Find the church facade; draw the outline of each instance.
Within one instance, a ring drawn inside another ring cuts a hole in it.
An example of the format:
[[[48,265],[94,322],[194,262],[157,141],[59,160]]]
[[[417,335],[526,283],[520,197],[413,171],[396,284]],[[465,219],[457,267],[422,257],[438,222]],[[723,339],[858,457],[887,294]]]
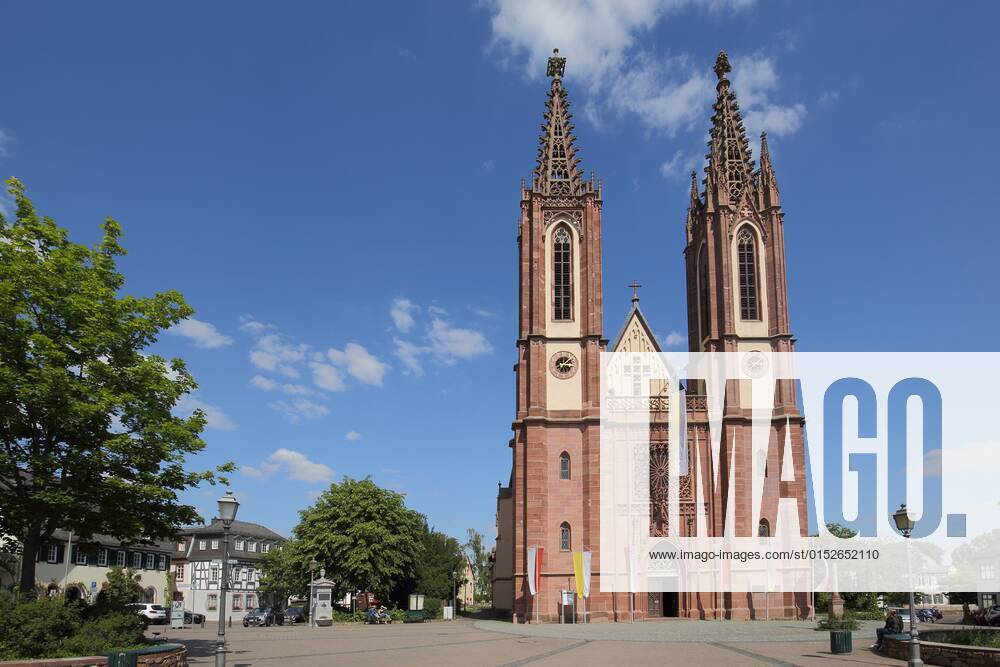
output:
[[[555,53],[548,63],[549,88],[535,168],[529,181],[521,184],[519,232],[519,301],[516,376],[516,412],[509,444],[512,456],[509,485],[498,490],[497,537],[493,576],[494,607],[516,621],[558,622],[560,590],[572,588],[574,550],[593,552],[593,575],[587,609],[591,620],[628,620],[633,607],[636,619],[667,616],[746,619],[769,617],[808,617],[812,596],[806,593],[633,593],[600,592],[600,355],[602,351],[662,351],[634,296],[632,307],[614,341],[604,338],[602,267],[602,190],[600,182],[583,176],[563,76],[566,61]],[[711,121],[708,161],[701,189],[694,173],[683,232],[687,291],[688,336],[690,351],[792,351],[794,342],[789,326],[782,208],[766,138],[762,136],[759,170],[754,168],[739,108],[727,76],[731,67],[724,51],[716,60],[717,96]],[[760,523],[752,526],[749,480],[739,472],[750,455],[750,397],[740,396],[738,382],[727,388],[723,418],[720,484],[703,488],[710,535],[722,535],[729,485],[735,486],[735,531],[737,535],[771,535],[780,498],[796,499],[802,531],[807,526],[803,424],[792,382],[777,384],[767,467],[779,471],[789,450],[795,481],[766,481]],[[669,411],[661,400],[652,417],[650,432],[650,535],[667,535],[666,491]],[[694,381],[687,389],[688,472],[694,471],[696,448],[704,479],[714,479],[715,471],[705,469],[710,439],[704,390]],[[681,523],[672,534],[693,535],[694,497],[690,475],[680,477]],[[527,576],[528,548],[544,548],[539,592],[530,596]],[[730,459],[736,463],[732,480],[726,473]],[[790,438],[791,448],[778,446]]]

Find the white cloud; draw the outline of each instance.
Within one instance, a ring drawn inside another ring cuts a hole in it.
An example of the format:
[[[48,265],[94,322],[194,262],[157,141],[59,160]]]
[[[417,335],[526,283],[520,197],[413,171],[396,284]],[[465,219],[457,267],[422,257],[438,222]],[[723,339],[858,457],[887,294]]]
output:
[[[390,315],[397,329],[404,332],[408,332],[415,322],[414,316],[414,312],[418,307],[409,300],[404,298],[395,298],[390,308]]]
[[[669,348],[677,347],[683,345],[687,340],[687,336],[676,331],[671,331],[664,340],[664,344]]]
[[[192,395],[186,395],[180,399],[176,407],[176,411],[184,416],[188,416],[196,410],[200,410],[205,414],[206,420],[206,426],[213,429],[225,431],[232,431],[236,430],[236,426],[225,413],[221,407],[207,403]]]
[[[366,348],[359,344],[351,342],[342,350],[332,348],[327,351],[327,356],[331,362],[340,367],[346,367],[348,373],[358,381],[369,385],[382,386],[383,379],[390,367],[370,353]]]
[[[303,419],[312,420],[321,418],[329,414],[329,409],[325,405],[319,404],[304,398],[290,400],[280,400],[269,403],[268,407],[285,415],[286,418],[293,423],[300,423]]]
[[[331,391],[344,391],[347,387],[340,370],[333,366],[325,363],[317,362],[310,362],[309,366],[313,373],[313,382],[319,388]]]
[[[834,90],[832,91],[826,91],[818,98],[818,103],[823,106],[830,106],[834,104],[839,101],[840,95],[839,91]]]
[[[13,137],[6,131],[0,128],[0,157],[5,157],[8,153],[8,146],[13,142]]]
[[[255,388],[265,391],[271,391],[278,390],[289,395],[310,395],[316,393],[311,389],[303,385],[288,383],[281,383],[269,378],[260,375],[256,375],[250,380],[250,385]]]
[[[661,164],[659,170],[662,176],[669,180],[676,180],[687,181],[690,176],[690,172],[698,168],[704,160],[702,156],[685,154],[682,150],[676,151],[671,159]]]
[[[347,440],[352,442],[357,441],[361,439],[361,433],[352,430],[348,432],[345,436]]]
[[[711,71],[711,64],[684,53],[660,53],[642,45],[639,40],[668,16],[685,9],[702,8],[711,11],[738,11],[754,4],[752,0],[553,0],[544,2],[529,0],[488,0],[491,17],[492,39],[491,50],[504,65],[523,60],[526,74],[533,79],[542,78],[553,46],[560,46],[560,55],[567,57],[566,79],[584,84],[583,117],[600,127],[604,112],[636,115],[647,129],[671,136],[683,131],[701,128],[715,93],[716,78]],[[748,116],[756,111],[754,129],[789,134],[800,127],[805,115],[805,105],[780,106],[767,98],[777,88],[779,79],[773,59],[757,54],[733,59],[733,85]]]
[[[167,333],[183,336],[193,341],[196,347],[208,349],[213,349],[229,345],[233,342],[232,338],[221,333],[213,324],[195,319],[190,318],[180,322],[167,330]]]
[[[304,360],[309,349],[307,345],[291,343],[280,333],[269,333],[258,338],[255,343],[255,347],[250,352],[249,357],[252,364],[261,370],[273,371],[292,378],[299,377],[300,373],[294,365]]]
[[[419,357],[424,353],[430,350],[430,348],[418,346],[408,341],[397,338],[394,338],[395,349],[394,354],[402,361],[404,368],[403,373],[407,375],[412,374],[418,376],[423,375],[423,368]]]
[[[801,102],[790,106],[768,105],[748,112],[745,117],[746,127],[750,130],[753,137],[758,137],[760,132],[764,131],[777,136],[786,136],[794,133],[802,127],[806,114],[806,108]],[[759,149],[755,152],[759,155]]]
[[[428,336],[434,353],[441,361],[449,365],[458,359],[467,359],[492,352],[492,347],[486,338],[481,332],[470,329],[456,327],[442,319],[436,318],[432,321]]]
[[[239,317],[240,325],[240,330],[251,334],[258,335],[270,330],[274,330],[277,328],[274,324],[263,323],[257,320],[251,315],[246,314]]]
[[[241,472],[255,478],[263,478],[281,472],[286,473],[288,477],[294,480],[309,482],[331,481],[335,472],[328,466],[311,460],[303,453],[285,448],[280,448],[275,451],[259,466],[241,466]]]

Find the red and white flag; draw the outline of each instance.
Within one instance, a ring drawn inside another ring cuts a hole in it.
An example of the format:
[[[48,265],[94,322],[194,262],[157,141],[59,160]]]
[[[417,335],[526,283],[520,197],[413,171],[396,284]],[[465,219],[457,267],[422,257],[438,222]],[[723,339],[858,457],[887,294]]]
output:
[[[536,595],[540,587],[540,580],[542,568],[543,551],[543,547],[529,547],[527,555],[527,568],[529,591],[532,596]]]

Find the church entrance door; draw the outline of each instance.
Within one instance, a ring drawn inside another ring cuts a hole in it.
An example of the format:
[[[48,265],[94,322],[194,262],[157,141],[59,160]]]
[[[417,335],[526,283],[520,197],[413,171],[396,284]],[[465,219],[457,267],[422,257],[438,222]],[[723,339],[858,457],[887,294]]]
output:
[[[663,616],[663,594],[659,592],[648,593],[648,610],[647,614],[649,618],[658,618]]]

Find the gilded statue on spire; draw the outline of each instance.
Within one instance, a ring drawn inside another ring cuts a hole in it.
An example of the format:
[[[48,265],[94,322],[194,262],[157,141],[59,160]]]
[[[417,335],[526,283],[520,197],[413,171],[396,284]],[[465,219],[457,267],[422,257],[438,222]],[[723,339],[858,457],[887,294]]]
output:
[[[560,57],[558,48],[553,50],[553,55],[548,58],[547,77],[560,78],[564,75],[566,60],[564,57]]]

